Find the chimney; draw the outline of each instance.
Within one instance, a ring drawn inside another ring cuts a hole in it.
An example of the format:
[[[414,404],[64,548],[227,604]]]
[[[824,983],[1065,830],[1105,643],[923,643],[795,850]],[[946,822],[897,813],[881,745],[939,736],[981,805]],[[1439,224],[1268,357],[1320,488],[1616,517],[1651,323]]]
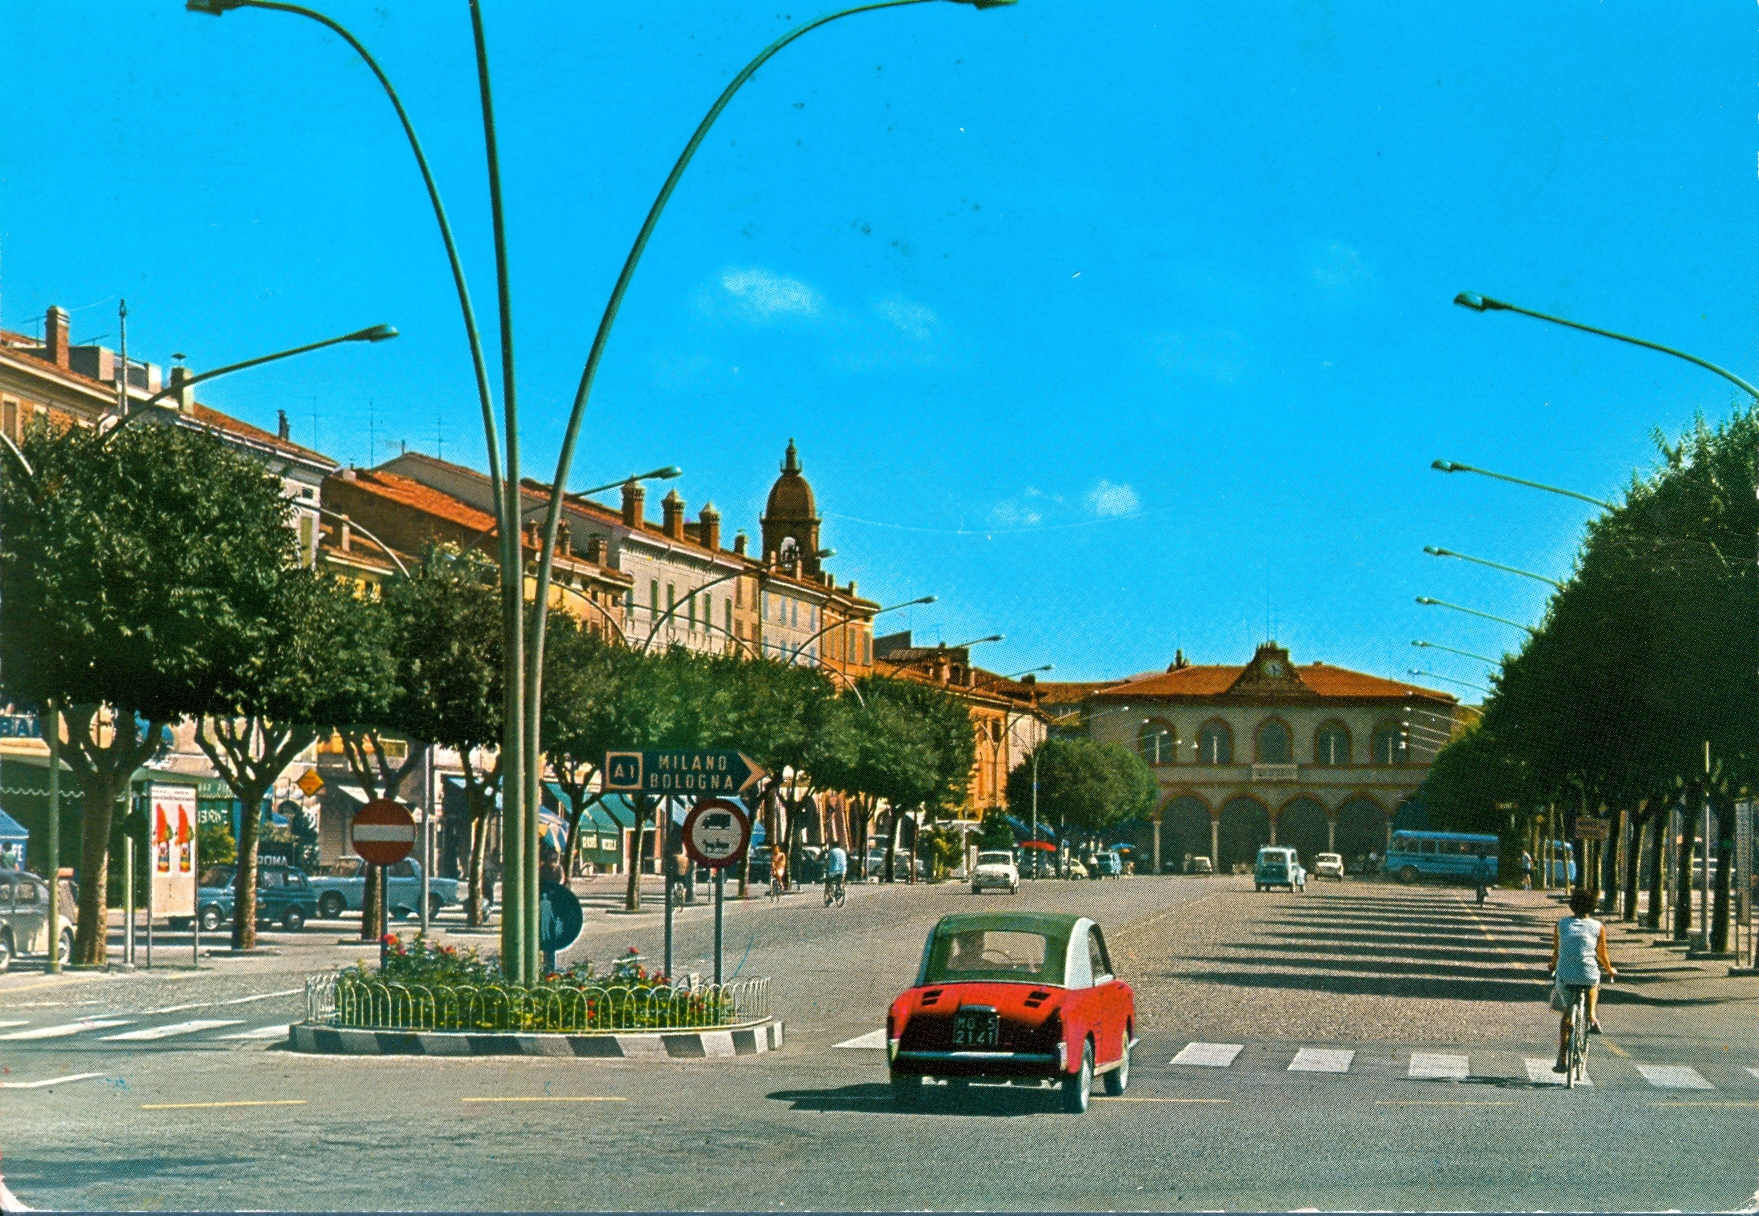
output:
[[[851,597],[855,597],[857,594],[857,583],[855,580],[851,580],[848,585],[847,592]]]
[[[349,515],[344,514],[340,515],[340,528],[339,547],[342,552],[346,553],[351,551],[351,521]]]
[[[568,523],[565,519],[558,521],[558,527],[556,547],[556,551],[559,555],[570,556],[574,553],[571,543],[571,531]]]
[[[70,366],[70,313],[57,306],[51,306],[47,309],[45,321],[45,343],[44,358],[66,371]]]
[[[700,513],[700,542],[711,551],[720,551],[720,514],[710,501],[705,504]]]
[[[633,478],[622,485],[622,515],[624,524],[629,527],[638,528],[642,525],[644,518],[644,509],[645,491],[641,483]]]
[[[592,535],[587,540],[585,550],[585,556],[588,561],[598,565],[605,565],[605,550],[603,538],[597,535]]]
[[[172,396],[178,409],[183,412],[191,411],[194,403],[193,388],[186,384],[191,375],[186,367],[180,365],[172,367],[171,376]],[[281,412],[281,419],[283,438],[287,437],[288,426],[285,413]]]
[[[733,552],[737,555],[743,557],[747,555],[748,543],[747,534],[742,531],[735,535],[733,546]]]
[[[284,442],[290,439],[290,425],[287,413],[284,409],[278,409],[278,438]]]
[[[674,488],[663,500],[663,530],[666,537],[682,542],[685,538],[684,524],[685,502]]]

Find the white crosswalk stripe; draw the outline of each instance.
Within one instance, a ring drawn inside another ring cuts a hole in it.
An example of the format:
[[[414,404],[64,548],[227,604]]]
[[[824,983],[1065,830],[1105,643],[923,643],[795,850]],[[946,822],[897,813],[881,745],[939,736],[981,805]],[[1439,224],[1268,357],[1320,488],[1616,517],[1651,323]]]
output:
[[[1691,1067],[1682,1065],[1652,1065],[1636,1064],[1636,1069],[1651,1086],[1658,1088],[1678,1088],[1708,1090],[1715,1089],[1704,1077]]]
[[[1564,1085],[1567,1079],[1566,1074],[1551,1071],[1555,1060],[1554,1056],[1544,1058],[1524,1058],[1524,1063],[1529,1083],[1539,1085]],[[1593,1080],[1585,1075],[1575,1083],[1586,1086],[1593,1086]]]
[[[0,1035],[0,1041],[25,1041],[67,1037],[93,1030],[105,1029],[132,1024],[132,1019],[95,1019],[55,1025]]]
[[[1348,1073],[1355,1054],[1355,1050],[1322,1049],[1302,1047],[1287,1067],[1287,1071],[1299,1071],[1337,1073]]]
[[[1751,1067],[1747,1067],[1746,1071],[1757,1079],[1759,1079],[1759,1068]]]
[[[290,1028],[288,1024],[279,1024],[255,1028],[248,1031],[216,1036],[219,1040],[256,1040],[280,1038],[287,1038]]]
[[[1191,1042],[1171,1060],[1171,1064],[1205,1067],[1228,1068],[1243,1049],[1243,1044],[1226,1044]]]
[[[1461,1055],[1414,1052],[1411,1057],[1407,1076],[1414,1079],[1464,1079],[1468,1076],[1469,1058]]]
[[[153,1041],[186,1035],[241,1024],[243,1019],[220,1020],[212,1019],[198,1019],[183,1022],[163,1025],[112,1035],[104,1036],[105,1041]]]
[[[0,1028],[6,1028],[27,1025],[28,1019],[26,1020],[0,1020]]]
[[[835,1044],[836,1048],[873,1048],[884,1049],[886,1045],[884,1028],[878,1028],[863,1035]]]

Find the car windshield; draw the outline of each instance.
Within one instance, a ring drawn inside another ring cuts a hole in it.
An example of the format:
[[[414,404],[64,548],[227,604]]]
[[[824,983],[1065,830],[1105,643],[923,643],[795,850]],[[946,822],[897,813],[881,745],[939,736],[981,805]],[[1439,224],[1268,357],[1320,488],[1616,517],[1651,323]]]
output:
[[[1022,930],[970,929],[937,936],[930,953],[926,977],[929,983],[986,980],[1032,982],[1061,982],[1061,957],[1044,934]],[[1047,960],[1054,960],[1054,967],[1047,967]]]
[[[229,866],[214,866],[204,871],[200,877],[199,885],[203,887],[218,888],[230,886],[233,879],[233,868]]]
[[[1013,859],[1011,854],[1003,852],[984,852],[979,854],[977,860],[979,865],[1008,865],[1012,864]]]

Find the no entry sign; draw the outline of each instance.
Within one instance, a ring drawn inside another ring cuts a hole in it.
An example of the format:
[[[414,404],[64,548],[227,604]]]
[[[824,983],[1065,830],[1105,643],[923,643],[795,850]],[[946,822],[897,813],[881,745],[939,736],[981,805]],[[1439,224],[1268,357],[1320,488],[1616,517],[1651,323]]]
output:
[[[687,817],[683,827],[683,837],[686,850],[698,863],[712,869],[719,869],[735,863],[745,855],[751,833],[750,822],[743,809],[738,804],[722,799],[707,799],[697,803]]]
[[[416,840],[416,825],[408,810],[392,800],[380,798],[367,802],[354,817],[352,834],[355,850],[367,862],[377,865],[393,865],[408,856]]]

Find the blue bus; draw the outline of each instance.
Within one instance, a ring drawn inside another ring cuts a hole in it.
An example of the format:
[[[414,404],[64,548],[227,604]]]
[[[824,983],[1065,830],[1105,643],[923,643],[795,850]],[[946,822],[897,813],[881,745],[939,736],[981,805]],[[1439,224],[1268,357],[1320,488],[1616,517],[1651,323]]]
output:
[[[1405,884],[1415,884],[1425,878],[1439,878],[1470,882],[1482,874],[1493,885],[1498,875],[1499,837],[1492,835],[1406,830],[1394,831],[1384,868]]]

